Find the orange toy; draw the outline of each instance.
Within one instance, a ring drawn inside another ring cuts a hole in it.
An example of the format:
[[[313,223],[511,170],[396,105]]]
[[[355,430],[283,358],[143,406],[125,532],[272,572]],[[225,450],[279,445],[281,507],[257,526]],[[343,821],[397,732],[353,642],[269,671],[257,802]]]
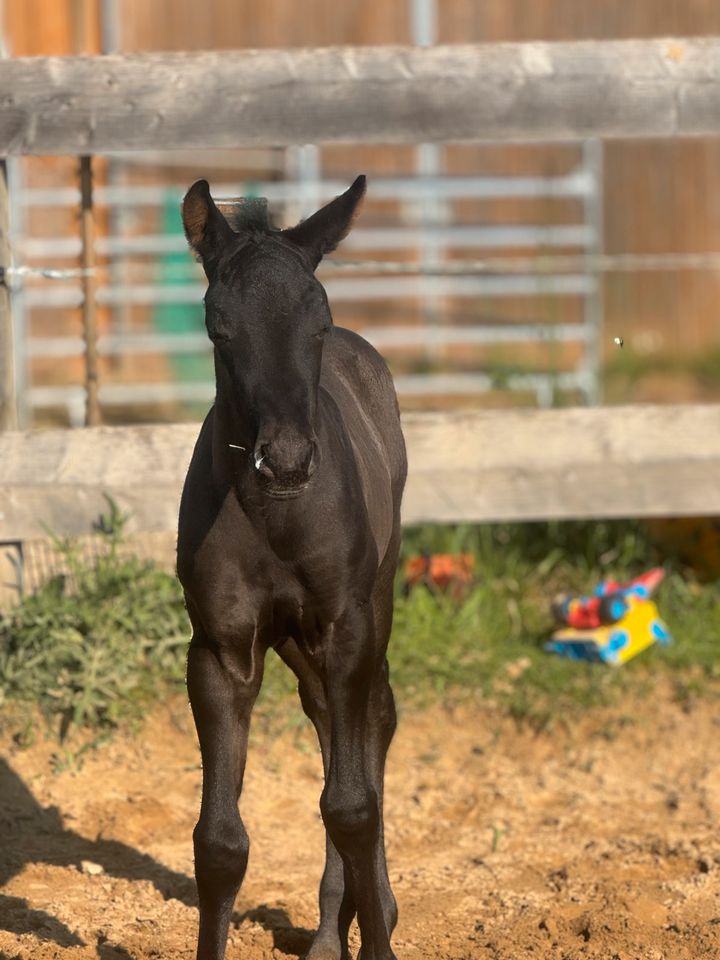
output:
[[[472,583],[474,568],[474,557],[471,553],[455,554],[436,554],[425,553],[409,558],[404,568],[406,592],[422,583],[433,592],[445,593],[456,599],[462,599]]]

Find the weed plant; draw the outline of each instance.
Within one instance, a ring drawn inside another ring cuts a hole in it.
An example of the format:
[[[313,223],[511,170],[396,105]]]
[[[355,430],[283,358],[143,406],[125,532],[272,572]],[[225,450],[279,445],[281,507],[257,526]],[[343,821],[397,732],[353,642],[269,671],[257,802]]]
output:
[[[145,561],[119,554],[125,520],[111,501],[109,512],[96,528],[104,535],[106,551],[90,563],[82,561],[73,541],[54,539],[68,572],[52,578],[18,605],[0,616],[0,707],[12,703],[26,707],[22,714],[38,708],[63,739],[70,726],[82,726],[98,730],[115,726],[123,719],[139,716],[153,701],[182,686],[188,633],[187,616],[176,580]]]

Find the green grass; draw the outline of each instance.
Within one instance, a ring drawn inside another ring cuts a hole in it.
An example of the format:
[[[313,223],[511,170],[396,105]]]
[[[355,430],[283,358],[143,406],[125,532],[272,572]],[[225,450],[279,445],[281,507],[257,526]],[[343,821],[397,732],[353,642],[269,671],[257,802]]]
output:
[[[639,523],[602,521],[591,523],[546,523],[409,530],[405,536],[404,553],[425,549],[433,551],[473,551],[479,582],[461,605],[418,591],[397,600],[393,657],[404,687],[446,694],[449,690],[477,692],[498,702],[516,716],[541,721],[563,715],[566,711],[611,702],[632,688],[639,693],[650,690],[661,675],[671,680],[680,694],[688,687],[708,689],[711,681],[720,677],[720,582],[701,584],[676,562],[658,556]],[[654,598],[676,641],[667,647],[655,646],[621,668],[566,660],[545,653],[542,646],[553,626],[548,604],[556,592],[588,593],[603,575],[627,579],[665,559],[666,577]]]
[[[673,646],[653,648],[621,668],[570,661],[546,654],[541,647],[552,627],[548,602],[557,591],[588,591],[601,576],[630,577],[658,561],[640,525],[630,522],[601,522],[417,528],[405,531],[403,560],[413,553],[471,551],[476,557],[477,582],[461,603],[419,588],[404,596],[399,575],[390,658],[393,683],[400,706],[422,705],[434,700],[481,699],[510,714],[539,726],[620,697],[651,692],[661,677],[671,681],[680,699],[712,692],[720,673],[717,654],[720,635],[720,582],[700,585],[674,561],[667,562],[667,575],[656,598],[675,639]],[[157,700],[183,688],[189,626],[176,579],[138,560],[121,558],[116,549],[122,534],[122,519],[115,515],[104,525],[110,551],[91,566],[80,564],[70,543],[64,545],[71,576],[53,580],[0,619],[0,700],[5,718],[22,739],[38,709],[61,740],[72,727],[103,733],[143,715]],[[260,716],[281,715],[294,724],[299,715],[288,699],[295,689],[293,678],[278,658],[270,654],[260,704]]]
[[[622,350],[612,349],[600,373],[602,389],[607,402],[626,403],[631,401],[636,390],[646,379],[659,376],[666,380],[690,381],[701,391],[711,397],[715,395],[720,387],[720,349],[712,348],[696,353],[659,352],[647,354],[639,353],[626,343]],[[545,373],[551,377],[560,375],[569,366],[557,356],[557,344],[550,340],[547,345],[551,353],[544,361],[519,361],[503,350],[492,350],[478,368],[478,361],[450,361],[446,358],[425,354],[395,362],[393,368],[397,372],[426,373],[446,371],[451,367],[455,371],[482,369],[491,379],[494,391],[508,391],[508,384],[512,377],[532,373]],[[553,390],[552,405],[558,407],[573,402],[573,391],[561,390],[555,385]],[[509,398],[523,404],[527,403],[527,394],[521,391],[509,391]]]
[[[677,353],[661,352],[643,355],[636,352],[626,344],[622,350],[613,351],[611,357],[604,366],[602,377],[606,390],[610,393],[633,388],[646,377],[659,374],[669,377],[688,377],[704,388],[717,388],[720,384],[720,350],[712,348],[696,353]]]

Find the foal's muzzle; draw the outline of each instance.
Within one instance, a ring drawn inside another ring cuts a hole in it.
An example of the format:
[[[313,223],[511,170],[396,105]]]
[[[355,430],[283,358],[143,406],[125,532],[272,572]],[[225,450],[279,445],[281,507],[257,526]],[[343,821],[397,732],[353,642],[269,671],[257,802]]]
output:
[[[302,491],[315,471],[318,459],[318,446],[315,438],[285,437],[279,435],[271,439],[259,438],[255,446],[253,455],[255,467],[267,492],[275,496],[289,496],[296,495]]]

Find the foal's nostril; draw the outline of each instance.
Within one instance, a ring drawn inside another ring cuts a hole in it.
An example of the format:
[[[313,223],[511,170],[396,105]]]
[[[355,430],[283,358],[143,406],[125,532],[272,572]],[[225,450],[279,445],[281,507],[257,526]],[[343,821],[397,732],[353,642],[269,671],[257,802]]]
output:
[[[318,446],[317,441],[314,440],[310,442],[308,456],[306,462],[306,473],[308,478],[312,476],[317,468],[319,456],[318,455]]]
[[[259,443],[255,446],[254,455],[254,465],[257,470],[271,477],[275,476],[272,468],[272,464],[269,453],[269,444]]]

